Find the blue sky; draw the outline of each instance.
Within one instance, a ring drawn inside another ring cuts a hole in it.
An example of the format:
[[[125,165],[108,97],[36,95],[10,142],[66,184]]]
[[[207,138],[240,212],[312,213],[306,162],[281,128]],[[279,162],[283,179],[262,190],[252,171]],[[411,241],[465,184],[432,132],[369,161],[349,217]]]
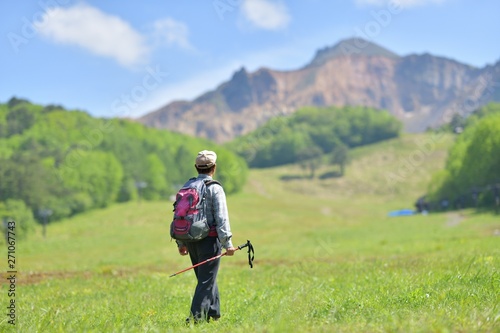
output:
[[[234,72],[243,66],[251,72],[261,67],[283,70],[297,69],[308,63],[319,48],[333,45],[344,38],[363,37],[401,55],[427,52],[479,67],[500,61],[500,0],[468,0],[227,0],[185,1],[161,0],[130,1],[64,0],[35,0],[30,1],[1,1],[0,6],[0,101],[5,102],[14,95],[41,104],[61,104],[67,108],[84,110],[95,116],[112,117],[137,117],[178,99],[192,99],[228,80]]]

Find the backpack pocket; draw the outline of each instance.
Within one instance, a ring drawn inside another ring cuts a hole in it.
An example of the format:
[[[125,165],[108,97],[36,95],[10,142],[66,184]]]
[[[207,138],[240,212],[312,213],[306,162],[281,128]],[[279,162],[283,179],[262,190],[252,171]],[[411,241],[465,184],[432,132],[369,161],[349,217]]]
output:
[[[177,240],[184,241],[197,241],[202,239],[208,236],[210,229],[206,219],[207,218],[193,222],[188,219],[174,219],[171,224],[170,233],[172,238]]]

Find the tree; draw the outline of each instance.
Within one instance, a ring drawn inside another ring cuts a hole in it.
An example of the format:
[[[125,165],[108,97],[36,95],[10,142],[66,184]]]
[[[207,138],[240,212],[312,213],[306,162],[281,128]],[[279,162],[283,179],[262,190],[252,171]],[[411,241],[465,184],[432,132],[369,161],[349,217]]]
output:
[[[178,179],[182,179],[183,182],[193,176],[196,172],[194,165],[194,160],[195,154],[192,150],[188,149],[185,144],[179,146],[175,155],[175,162],[176,166],[173,171],[177,173]]]
[[[144,190],[144,199],[158,199],[167,195],[168,190],[168,186],[166,178],[166,171],[165,167],[161,161],[156,154],[150,154],[147,159],[148,161],[148,172],[144,175],[143,179],[143,183],[147,183],[147,187]]]
[[[321,164],[321,158],[323,154],[322,149],[314,145],[313,146],[301,149],[297,154],[297,158],[298,162],[303,169],[309,169],[310,174],[308,175],[311,179],[315,177],[315,172]]]
[[[13,108],[15,106],[19,104],[30,104],[30,102],[29,101],[25,99],[21,99],[14,96],[7,102],[7,104],[9,108]]]
[[[52,176],[44,167],[39,157],[35,155],[24,152],[16,152],[11,158],[0,160],[0,176],[1,180],[0,187],[0,201],[11,199],[21,200],[30,207],[34,208],[43,203],[47,199],[47,195],[50,191]]]
[[[0,229],[2,230],[2,234],[5,234],[5,229],[4,221],[6,222],[15,221],[15,228],[14,232],[17,238],[19,239],[23,238],[33,230],[35,223],[32,211],[26,205],[23,201],[19,200],[15,200],[9,199],[4,202],[0,201]]]
[[[216,150],[218,158],[217,159],[217,177],[221,182],[224,187],[224,191],[229,194],[237,192],[241,190],[246,182],[248,175],[248,168],[245,160],[226,149],[213,147],[208,146],[208,149]]]
[[[457,176],[466,187],[481,186],[493,183],[500,174],[500,114],[496,114],[484,118],[477,123],[476,128],[472,137],[468,144],[462,164]]]
[[[449,125],[452,132],[458,132],[462,131],[466,124],[466,118],[461,115],[458,113],[454,113],[451,120]]]
[[[343,176],[345,171],[345,166],[347,163],[349,159],[349,149],[345,144],[341,143],[334,148],[334,149],[331,155],[331,163],[335,165],[338,165],[340,170],[340,175]]]
[[[480,203],[493,202],[494,198],[491,190],[484,189],[490,189],[497,184],[500,179],[500,134],[500,113],[490,113],[471,125],[466,126],[465,131],[458,137],[456,142],[450,150],[448,158],[446,162],[445,170],[434,176],[433,179],[434,184],[428,188],[433,200],[440,200],[446,198],[463,202],[465,197],[470,202],[481,205]]]
[[[35,121],[35,117],[33,113],[29,111],[26,107],[21,106],[21,107],[15,109],[11,109],[7,114],[6,118],[7,122],[7,127],[8,131],[7,135],[10,136],[17,134],[21,134],[25,130],[29,128],[33,125]]]

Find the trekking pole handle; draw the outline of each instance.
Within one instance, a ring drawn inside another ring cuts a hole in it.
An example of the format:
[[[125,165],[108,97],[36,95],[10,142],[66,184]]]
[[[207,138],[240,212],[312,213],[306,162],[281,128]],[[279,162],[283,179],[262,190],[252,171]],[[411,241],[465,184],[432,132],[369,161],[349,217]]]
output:
[[[238,245],[235,249],[235,251],[240,250],[248,246],[248,243],[244,243],[246,244],[243,244],[239,246]],[[227,251],[222,254],[219,256],[223,256],[227,255]]]
[[[238,246],[237,249],[240,250],[246,247],[248,247],[248,242],[244,244]]]
[[[254,249],[252,244],[251,244],[249,240],[247,240],[247,242],[237,247],[237,250],[240,250],[246,247],[248,247],[248,262],[250,266],[250,268],[253,268],[254,253]]]

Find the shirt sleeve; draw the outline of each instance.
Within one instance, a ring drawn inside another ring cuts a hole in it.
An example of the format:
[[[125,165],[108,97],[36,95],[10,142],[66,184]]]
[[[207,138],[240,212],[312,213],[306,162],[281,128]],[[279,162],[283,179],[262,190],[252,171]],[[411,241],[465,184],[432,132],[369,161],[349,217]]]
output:
[[[230,224],[229,219],[228,210],[225,193],[222,187],[218,185],[214,185],[209,188],[212,190],[213,196],[212,198],[214,219],[217,233],[219,240],[221,243],[222,247],[226,249],[230,247],[233,247],[231,239],[232,235],[230,228]]]

